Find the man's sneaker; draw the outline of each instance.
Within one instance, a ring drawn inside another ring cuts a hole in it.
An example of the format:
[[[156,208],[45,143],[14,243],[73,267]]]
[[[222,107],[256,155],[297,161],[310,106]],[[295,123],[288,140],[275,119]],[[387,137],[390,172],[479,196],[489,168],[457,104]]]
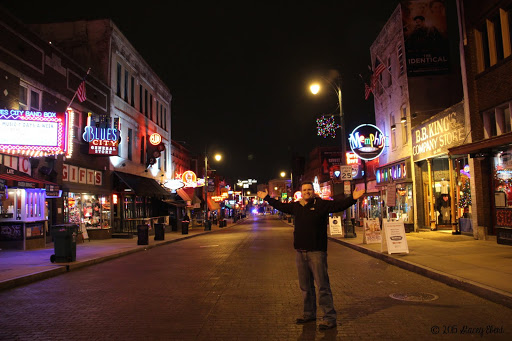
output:
[[[319,326],[318,325],[319,330],[326,330],[331,329],[336,327],[336,322],[334,321],[327,321],[320,323]]]
[[[316,317],[305,317],[301,318],[297,318],[296,320],[296,324],[304,324],[309,322],[316,321]]]

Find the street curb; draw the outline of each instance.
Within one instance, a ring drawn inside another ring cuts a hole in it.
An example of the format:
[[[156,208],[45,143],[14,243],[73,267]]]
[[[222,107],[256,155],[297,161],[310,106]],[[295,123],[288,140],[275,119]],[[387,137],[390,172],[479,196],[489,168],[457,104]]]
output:
[[[148,245],[139,245],[139,247],[121,252],[101,257],[76,262],[56,264],[57,268],[43,271],[6,280],[0,282],[0,291],[2,291],[18,287],[53,277],[66,273],[72,270],[77,270],[92,265],[97,264],[131,254],[141,251],[143,251],[154,248],[159,246],[166,245],[210,233],[222,231],[223,230],[216,230],[204,231],[191,235],[184,235],[181,237],[174,239],[160,242],[156,244]],[[240,220],[225,228],[230,228],[235,226],[240,222]]]
[[[373,257],[384,261],[388,263],[432,279],[448,285],[471,293],[488,300],[505,306],[512,309],[512,294],[507,292],[478,283],[473,281],[449,274],[424,266],[420,265],[400,259],[395,258],[386,254],[378,252],[338,239],[331,237],[327,237],[332,241]]]

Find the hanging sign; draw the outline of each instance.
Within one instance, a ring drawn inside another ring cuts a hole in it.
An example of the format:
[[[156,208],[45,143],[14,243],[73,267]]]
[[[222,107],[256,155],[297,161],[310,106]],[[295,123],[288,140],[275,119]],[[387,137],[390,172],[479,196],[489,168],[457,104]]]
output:
[[[181,188],[185,186],[185,185],[183,182],[183,181],[176,179],[173,179],[165,181],[163,185],[167,188],[171,189],[172,190],[176,190]]]
[[[66,151],[67,133],[67,113],[32,111],[28,110],[0,109],[0,148],[0,152],[19,155],[22,154],[26,156],[42,156],[62,154]]]
[[[355,128],[349,136],[350,149],[360,158],[364,160],[372,160],[380,156],[384,149],[386,137],[379,128],[371,124],[364,124]]]
[[[88,113],[87,125],[84,129],[84,132],[82,136],[85,141],[89,143],[89,155],[118,156],[118,145],[120,136],[120,132],[115,126],[114,128],[110,127],[105,117],[101,117],[97,125],[93,126],[92,123],[92,113]]]
[[[151,144],[156,146],[162,142],[162,138],[160,134],[156,133],[154,133],[150,135],[149,141]]]

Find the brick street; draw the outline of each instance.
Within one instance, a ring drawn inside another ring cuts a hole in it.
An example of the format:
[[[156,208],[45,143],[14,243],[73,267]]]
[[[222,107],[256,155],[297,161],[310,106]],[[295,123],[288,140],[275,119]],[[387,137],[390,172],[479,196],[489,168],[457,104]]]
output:
[[[338,319],[338,328],[324,332],[318,331],[315,322],[300,327],[293,322],[301,315],[302,307],[295,266],[291,227],[272,217],[257,217],[231,229],[196,237],[127,256],[17,288],[0,292],[0,340],[340,340],[463,340],[467,339],[508,340],[512,337],[511,310],[468,293],[394,266],[336,243],[329,242],[329,271]],[[391,294],[432,294],[439,297],[435,301],[409,302],[390,298]]]

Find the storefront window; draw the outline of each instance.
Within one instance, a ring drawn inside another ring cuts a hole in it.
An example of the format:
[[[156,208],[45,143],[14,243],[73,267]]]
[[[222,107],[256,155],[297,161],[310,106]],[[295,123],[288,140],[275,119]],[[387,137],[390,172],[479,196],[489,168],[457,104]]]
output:
[[[401,219],[406,223],[410,223],[410,224],[414,223],[413,200],[413,195],[412,184],[398,184],[396,188],[396,204],[394,212],[396,214],[396,218]]]
[[[467,158],[463,158],[455,160],[455,166],[457,177],[455,182],[456,188],[456,202],[455,204],[458,211],[457,214],[457,218],[470,218],[472,201],[471,201],[470,178],[470,170]]]
[[[137,195],[135,205],[136,213],[136,217],[145,217],[144,212],[144,201],[143,203],[144,198]]]
[[[126,195],[124,198],[124,208],[125,218],[129,219],[134,218],[135,218],[134,199],[134,197],[130,195]]]
[[[370,218],[379,218],[381,217],[381,213],[380,196],[377,195],[373,196],[366,196],[363,202],[363,208],[365,216],[363,217]]]
[[[85,226],[87,228],[110,228],[110,197],[98,196],[90,194],[73,193],[69,192],[64,197],[65,207],[64,212],[66,221],[70,223],[77,224]]]
[[[494,186],[495,192],[494,196],[495,200],[495,207],[512,207],[512,150],[509,151],[503,152],[498,153],[494,159]]]
[[[1,204],[0,208],[2,212],[1,213],[11,218],[13,217],[15,212],[16,212],[15,199],[15,194],[16,194],[14,189],[9,189],[7,190],[6,191],[6,195],[2,195],[1,198]]]

